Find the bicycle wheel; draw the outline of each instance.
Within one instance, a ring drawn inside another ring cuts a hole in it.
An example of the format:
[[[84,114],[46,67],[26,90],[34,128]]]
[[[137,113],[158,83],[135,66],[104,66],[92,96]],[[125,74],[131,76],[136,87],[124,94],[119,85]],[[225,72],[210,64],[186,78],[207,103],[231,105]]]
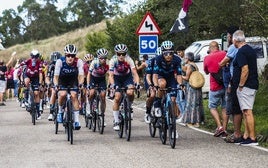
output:
[[[29,92],[30,100],[30,111],[32,120],[32,124],[35,125],[36,123],[37,114],[36,113],[36,109],[34,101],[34,96],[32,92],[31,94],[32,91]]]
[[[168,105],[168,118],[169,124],[168,122],[169,138],[170,146],[173,148],[175,148],[176,142],[176,124],[175,109],[175,104],[174,102],[170,102]]]
[[[69,133],[68,134],[69,138],[68,139],[70,140],[70,144],[73,144],[73,116],[72,112],[73,114],[72,104],[71,100],[68,100],[67,103],[67,114],[68,130]]]
[[[57,99],[54,107],[53,116],[55,127],[55,134],[59,133],[58,132],[58,127],[59,123],[57,121],[58,107],[58,101]]]
[[[92,102],[91,110],[92,118],[92,123],[91,121],[92,127],[92,131],[95,132],[96,131],[96,127],[98,126],[96,126],[97,116],[98,118],[97,109],[97,103],[98,103],[95,97]]]
[[[124,102],[125,119],[125,128],[126,140],[128,141],[130,140],[131,132],[131,111],[129,102],[125,99]]]
[[[124,113],[121,109],[119,112],[119,129],[118,134],[119,138],[122,138],[123,137],[124,127],[124,116],[123,115]]]
[[[101,112],[100,108],[101,110],[100,106],[100,104],[101,106],[100,101],[98,97],[97,106],[98,112],[97,121],[98,129],[100,134],[103,134],[104,128],[104,114],[105,113]]]
[[[167,126],[165,117],[164,116],[158,119],[159,127],[159,136],[162,143],[162,144],[166,144],[167,134]]]
[[[149,124],[149,129],[150,135],[151,137],[155,137],[156,132],[156,128],[157,118],[152,115],[154,111],[154,107],[151,108],[151,113],[149,114],[151,119],[151,122]]]

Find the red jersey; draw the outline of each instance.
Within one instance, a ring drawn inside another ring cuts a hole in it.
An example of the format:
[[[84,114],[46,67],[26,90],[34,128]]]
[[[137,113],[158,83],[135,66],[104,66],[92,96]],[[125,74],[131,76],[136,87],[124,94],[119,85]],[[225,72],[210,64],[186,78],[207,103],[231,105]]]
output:
[[[27,65],[26,74],[27,76],[31,78],[34,77],[38,77],[40,72],[41,74],[42,72],[42,62],[38,59],[33,59],[31,58],[27,60],[20,65],[24,66],[22,65]]]

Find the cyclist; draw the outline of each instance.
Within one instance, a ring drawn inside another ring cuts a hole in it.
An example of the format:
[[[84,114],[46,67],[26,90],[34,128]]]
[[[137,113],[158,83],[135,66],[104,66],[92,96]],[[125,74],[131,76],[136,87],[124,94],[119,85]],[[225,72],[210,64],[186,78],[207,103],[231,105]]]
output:
[[[151,57],[153,58],[149,59],[147,67],[145,73],[146,73],[145,75],[146,81],[149,87],[144,89],[147,91],[146,109],[146,110],[144,118],[145,121],[148,125],[151,121],[150,114],[153,103],[155,96],[156,90],[154,86],[153,79],[152,81],[153,75],[153,71],[155,60],[156,57]],[[161,55],[161,47],[158,47],[155,56]]]
[[[153,82],[155,87],[158,88],[163,89],[169,87],[173,88],[177,88],[177,83],[181,87],[183,87],[182,82],[182,78],[181,59],[177,56],[174,53],[174,46],[172,42],[170,41],[165,41],[161,44],[162,54],[156,57],[155,59],[155,63],[153,73]],[[161,99],[163,96],[164,92],[159,90],[156,96],[155,116],[160,118],[162,114],[161,109]],[[171,101],[175,102],[176,97],[177,93],[176,91],[172,91],[171,94]]]
[[[88,83],[87,84],[87,79],[89,68],[89,67],[91,63],[94,58],[94,55],[93,55],[89,53],[85,55],[83,61],[85,62],[83,62],[84,78],[85,76],[84,81],[84,87],[82,91],[83,94],[82,94],[80,98],[81,98],[80,103],[81,101],[81,108],[82,106],[80,113],[80,114],[84,114],[84,108],[83,110],[84,104],[85,104],[87,99],[86,100],[87,96],[87,88],[86,90]]]
[[[133,91],[134,86],[140,87],[139,86],[139,77],[133,60],[127,53],[128,49],[126,45],[124,44],[117,44],[114,48],[116,55],[113,56],[109,63],[109,78],[110,86],[111,88],[124,87],[128,87],[127,94],[129,98],[130,102],[130,105],[132,105],[134,98],[134,89]],[[119,91],[120,90],[115,90],[115,95],[113,107],[114,125],[113,129],[117,131],[119,130],[119,124],[118,126],[119,120],[119,103],[121,95]]]
[[[39,110],[40,101],[39,90],[42,84],[42,63],[40,59],[39,60],[40,55],[39,51],[34,49],[35,50],[32,50],[30,54],[31,58],[27,59],[27,60],[22,62],[21,65],[25,67],[25,72],[23,77],[24,79],[24,83],[26,88],[25,90],[24,99],[25,100],[26,104],[28,99],[29,85],[31,81],[31,85],[34,86],[34,102],[36,106],[37,114],[37,119],[40,120],[41,118],[41,114]],[[36,87],[37,86],[39,87]]]
[[[46,84],[48,89],[48,93],[50,108],[50,113],[48,117],[49,122],[54,120],[53,115],[53,113],[55,109],[56,94],[55,90],[50,87],[54,85],[53,78],[54,78],[55,66],[56,61],[62,56],[60,52],[56,51],[51,53],[50,60],[51,61],[49,65],[48,64],[48,68],[46,76]]]
[[[106,89],[107,83],[106,85],[106,80],[105,76],[107,71],[109,70],[109,66],[106,64],[106,60],[108,55],[108,50],[104,49],[106,48],[102,48],[97,50],[97,58],[94,59],[90,65],[89,70],[89,72],[87,76],[87,81],[88,85],[87,87],[89,90],[89,96],[88,98],[89,102],[93,100],[92,99],[94,95],[95,90],[94,87],[96,86],[101,87],[101,91],[100,95],[101,101],[101,112],[104,113],[106,108],[106,103],[105,99],[106,93]],[[88,112],[89,114],[86,115],[90,115],[90,107]]]
[[[41,53],[39,58],[42,63],[42,81],[41,85],[45,87],[42,87],[42,89],[40,89],[40,94],[39,92],[40,100],[39,110],[42,114],[43,112],[43,105],[45,104],[45,100],[43,99],[45,99],[46,89],[45,82],[45,78],[47,71],[48,66],[47,61],[45,61],[44,57]]]
[[[65,46],[64,51],[65,57],[62,57],[56,61],[55,68],[54,77],[54,81],[53,81],[56,89],[60,88],[61,89],[67,88],[68,87],[73,88],[77,88],[77,89],[72,89],[70,93],[73,105],[74,111],[73,110],[74,122],[74,129],[78,131],[81,127],[79,120],[79,105],[78,96],[77,91],[78,93],[78,87],[81,88],[83,85],[84,80],[83,61],[80,59],[76,57],[77,53],[77,49],[75,45],[71,44],[69,44]],[[63,106],[67,95],[67,91],[65,90],[59,90],[58,94],[59,112],[58,110],[57,120],[58,124],[63,122]]]

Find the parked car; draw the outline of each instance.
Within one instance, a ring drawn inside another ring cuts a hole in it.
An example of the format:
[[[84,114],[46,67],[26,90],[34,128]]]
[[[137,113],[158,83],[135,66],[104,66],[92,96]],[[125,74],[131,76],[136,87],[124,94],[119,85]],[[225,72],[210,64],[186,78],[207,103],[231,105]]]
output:
[[[190,46],[186,48],[185,53],[189,52],[193,52],[195,57],[195,63],[196,63],[198,67],[200,72],[205,75],[205,84],[202,90],[204,97],[208,97],[209,88],[210,84],[209,83],[209,75],[206,75],[204,71],[203,64],[204,57],[208,55],[209,44],[211,41],[215,41],[219,43],[219,48],[222,49],[222,39],[213,39],[211,40],[206,40],[193,42]],[[258,71],[260,75],[264,70],[266,64],[268,64],[267,56],[268,54],[268,47],[267,42],[268,44],[267,38],[255,36],[257,37],[246,37],[246,42],[256,51],[257,55],[257,56]]]

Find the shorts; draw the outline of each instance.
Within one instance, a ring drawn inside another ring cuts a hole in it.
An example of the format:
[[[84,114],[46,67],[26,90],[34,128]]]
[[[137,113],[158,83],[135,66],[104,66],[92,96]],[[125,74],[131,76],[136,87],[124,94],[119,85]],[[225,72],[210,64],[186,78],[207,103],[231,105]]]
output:
[[[6,89],[6,81],[4,80],[0,80],[0,93],[4,93]]]
[[[242,112],[240,108],[239,102],[237,97],[236,90],[238,88],[235,88],[231,87],[231,92],[226,96],[228,96],[227,101],[227,115],[231,115],[230,114],[234,115],[238,114],[242,114]]]
[[[257,90],[246,87],[243,87],[243,88],[240,92],[237,88],[236,94],[237,92],[237,97],[239,102],[240,108],[241,110],[245,110],[249,109],[252,110],[253,108],[254,103],[255,99],[256,93]]]
[[[13,79],[8,79],[7,82],[7,89],[14,89],[15,88],[14,81]]]
[[[59,86],[65,88],[69,88],[67,87],[74,88],[78,88],[78,79],[76,75],[76,77],[70,76],[72,77],[60,77],[59,80]]]
[[[177,82],[174,75],[165,76],[165,77],[159,75],[158,78],[159,79],[160,79],[164,78],[166,81],[166,88],[170,87],[173,88],[177,88],[178,83]],[[169,92],[171,93],[171,97],[175,97],[177,96],[177,92],[176,90],[174,91]]]
[[[209,104],[208,106],[211,110],[211,108],[215,109],[214,108],[216,109],[220,104],[221,106],[221,108],[226,108],[225,94],[225,90],[223,87],[223,89],[216,91],[209,91]]]
[[[97,87],[95,86],[100,87],[103,89],[101,90],[106,90],[107,87],[105,77],[97,77],[91,76],[90,85],[91,86]]]
[[[128,74],[124,76],[114,75],[114,84],[120,88],[122,87],[126,87],[130,85],[134,85],[134,83],[133,78],[131,73]]]

